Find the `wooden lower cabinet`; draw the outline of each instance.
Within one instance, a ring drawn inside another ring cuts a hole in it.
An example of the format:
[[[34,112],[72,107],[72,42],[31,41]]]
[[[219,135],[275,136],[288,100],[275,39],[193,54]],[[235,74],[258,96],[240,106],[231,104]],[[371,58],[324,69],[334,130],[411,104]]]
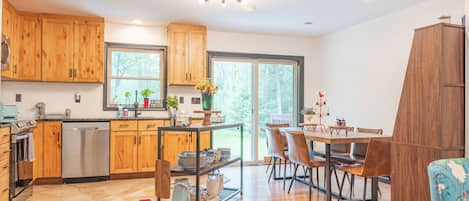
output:
[[[196,151],[196,133],[178,132],[167,132],[164,136],[163,144],[164,146],[164,159],[170,161],[172,166],[177,164],[177,160],[179,153],[187,151]],[[210,131],[200,133],[200,150],[209,149],[211,146],[211,142]]]
[[[34,147],[34,151],[35,155],[33,165],[33,180],[37,179],[35,178],[40,178],[44,176],[43,172],[44,160],[44,156],[43,147],[44,137],[43,132],[44,124],[42,121],[38,121],[36,126],[33,130]]]
[[[62,149],[61,145],[62,135],[62,121],[45,121],[43,124],[43,172],[42,176],[47,178],[56,177],[61,177],[61,157]]]
[[[0,128],[0,136],[1,134],[0,143],[0,201],[8,201],[9,199],[8,193],[9,191],[9,163],[10,145],[10,141],[8,140],[2,140],[5,138],[2,136],[8,135],[8,139],[9,139],[10,133],[10,129],[8,128]]]
[[[137,144],[137,131],[111,131],[110,155],[110,170],[111,174],[122,173],[130,173],[137,172],[138,165],[137,162],[138,155]]]
[[[139,172],[143,172],[154,171],[155,169],[155,162],[157,159],[157,148],[158,136],[156,131],[139,131],[138,140],[138,170]]]

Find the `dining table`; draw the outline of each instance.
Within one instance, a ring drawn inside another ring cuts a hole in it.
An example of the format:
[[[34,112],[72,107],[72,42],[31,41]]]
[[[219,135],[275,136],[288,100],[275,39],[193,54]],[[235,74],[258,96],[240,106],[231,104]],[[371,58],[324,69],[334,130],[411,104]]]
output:
[[[309,130],[304,128],[298,127],[294,127],[292,128],[282,128],[280,133],[284,134],[287,132],[291,133],[304,134],[307,141],[311,142],[311,146],[315,142],[323,143],[325,146],[325,166],[326,170],[330,170],[332,166],[331,159],[331,145],[336,144],[366,143],[373,139],[387,140],[391,140],[393,136],[387,135],[355,132],[340,133],[334,132],[327,130],[318,131],[314,130]],[[326,186],[324,190],[326,194],[326,201],[331,201],[333,193],[331,187],[331,171],[325,171],[326,177]],[[371,201],[378,201],[378,177],[372,177]]]

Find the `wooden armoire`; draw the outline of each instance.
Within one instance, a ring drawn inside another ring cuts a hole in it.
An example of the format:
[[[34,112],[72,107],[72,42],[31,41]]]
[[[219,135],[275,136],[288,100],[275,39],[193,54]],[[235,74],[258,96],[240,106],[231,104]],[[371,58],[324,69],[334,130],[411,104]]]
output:
[[[464,157],[464,86],[465,81],[464,72],[464,27],[450,24],[437,24],[415,30],[413,42],[403,87],[394,129],[391,157],[392,169],[391,179],[392,183],[392,191],[391,196],[393,201],[409,201],[414,200],[419,201],[430,200],[429,183],[427,173],[427,167],[431,161],[446,158]]]

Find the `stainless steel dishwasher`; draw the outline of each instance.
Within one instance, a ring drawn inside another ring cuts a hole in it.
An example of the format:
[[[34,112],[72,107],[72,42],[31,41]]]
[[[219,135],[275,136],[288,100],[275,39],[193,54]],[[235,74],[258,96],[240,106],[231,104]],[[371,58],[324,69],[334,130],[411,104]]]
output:
[[[68,181],[73,182],[85,182],[91,180],[97,180],[106,179],[109,175],[109,122],[64,122],[62,128],[62,177],[67,184]]]

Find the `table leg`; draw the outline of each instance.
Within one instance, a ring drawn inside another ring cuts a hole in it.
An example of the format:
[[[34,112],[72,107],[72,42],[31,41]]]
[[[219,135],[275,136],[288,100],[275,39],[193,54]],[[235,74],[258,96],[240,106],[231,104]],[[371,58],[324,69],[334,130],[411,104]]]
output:
[[[200,132],[198,129],[196,132],[196,195],[195,200],[199,200],[200,192],[199,193],[200,187]]]
[[[243,195],[243,141],[244,143],[243,138],[243,125],[241,125],[240,130],[241,135],[240,137],[241,141],[240,145],[241,144],[240,150],[241,154],[240,152],[241,157],[239,158],[241,158],[240,163],[240,178],[241,176],[240,181],[241,181],[240,184],[240,195]]]
[[[330,170],[331,168],[330,157],[331,153],[330,151],[331,145],[329,144],[325,144],[326,151],[325,149],[326,155],[326,165],[325,169],[326,179],[326,201],[331,201],[331,174]]]
[[[372,177],[372,188],[371,190],[372,194],[372,199],[370,200],[374,201],[378,201],[378,177]]]

